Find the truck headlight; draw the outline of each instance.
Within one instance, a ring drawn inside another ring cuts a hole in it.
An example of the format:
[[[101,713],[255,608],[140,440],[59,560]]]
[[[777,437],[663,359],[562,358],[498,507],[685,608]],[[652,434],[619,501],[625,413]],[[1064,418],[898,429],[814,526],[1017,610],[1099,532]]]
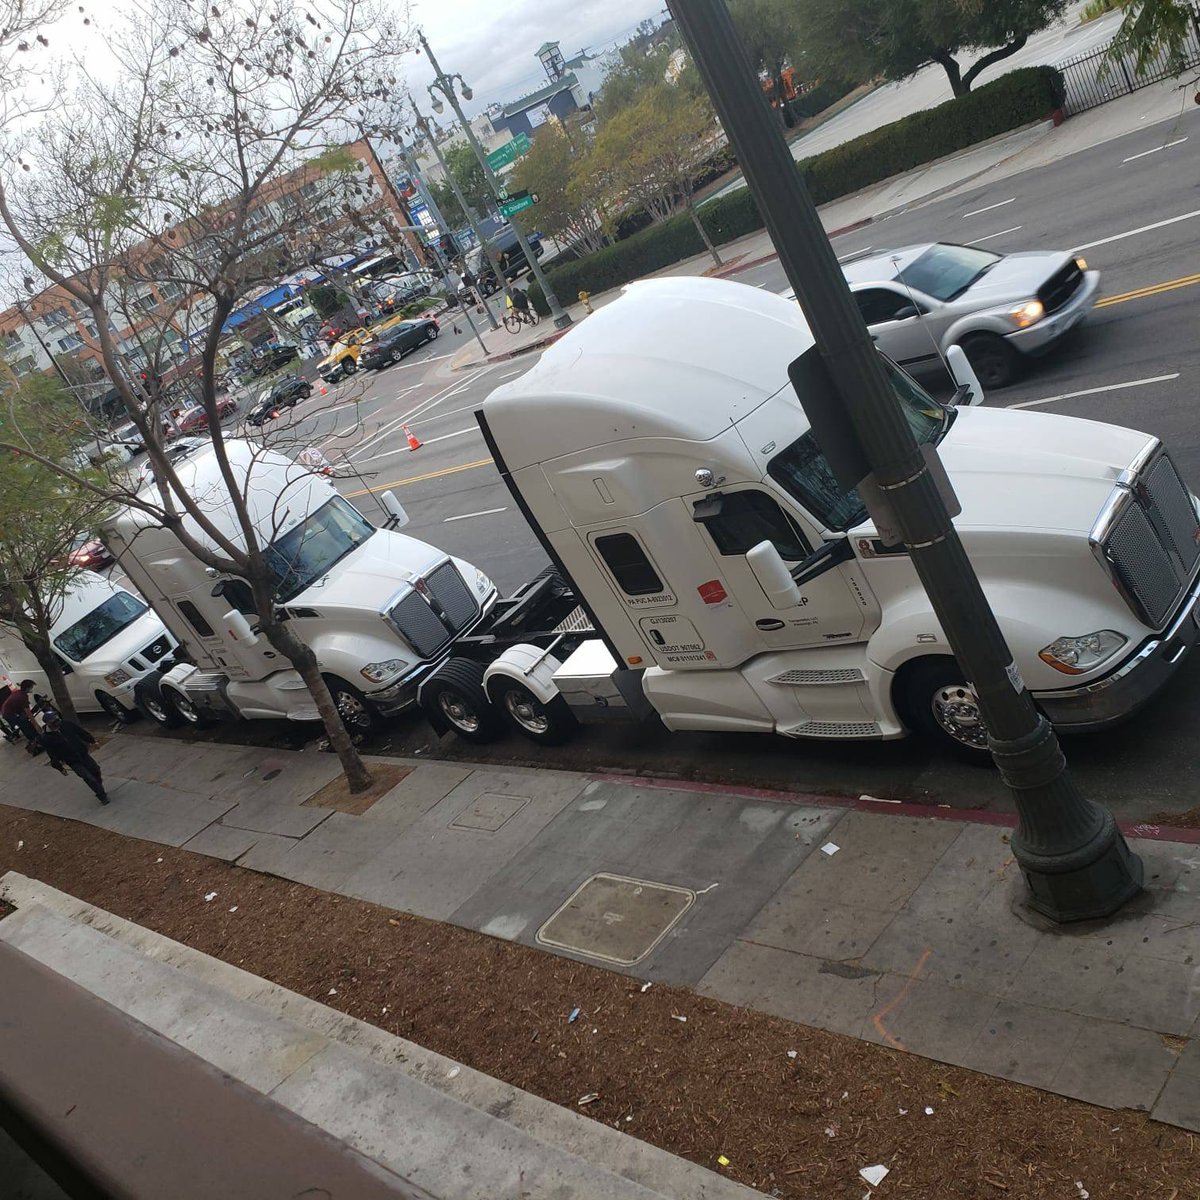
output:
[[[365,665],[359,673],[371,683],[383,683],[404,671],[409,663],[403,659],[392,659]]]
[[[112,687],[118,687],[127,682],[132,678],[131,674],[122,668],[118,669],[104,676],[105,682]]]
[[[492,588],[492,582],[488,576],[476,567],[475,576],[475,584],[477,592],[480,596],[486,595]]]
[[[1081,256],[1075,258],[1075,263],[1081,272],[1086,272],[1088,268],[1087,261]]]
[[[1060,637],[1039,652],[1040,659],[1060,672],[1071,675],[1083,674],[1096,668],[1114,656],[1127,643],[1127,638],[1118,632],[1110,630],[1102,630],[1085,635]]]
[[[1045,314],[1044,304],[1039,300],[1033,299],[1009,311],[1009,319],[1019,328],[1025,328],[1042,319]]]

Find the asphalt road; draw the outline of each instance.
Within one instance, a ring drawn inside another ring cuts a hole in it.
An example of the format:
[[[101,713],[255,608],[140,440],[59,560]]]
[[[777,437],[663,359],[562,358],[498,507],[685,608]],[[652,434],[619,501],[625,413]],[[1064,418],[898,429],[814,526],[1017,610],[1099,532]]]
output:
[[[1200,113],[1192,110],[1175,123],[1155,125],[1042,168],[907,211],[834,241],[839,255],[933,239],[977,243],[999,251],[1046,248],[1078,249],[1102,274],[1103,301],[1090,320],[1045,358],[1033,362],[1018,384],[987,396],[988,405],[1022,405],[1136,427],[1163,437],[1194,486],[1200,486],[1200,438],[1194,398],[1200,371],[1200,185],[1194,151],[1200,140]],[[497,475],[471,414],[492,389],[529,369],[534,355],[472,371],[450,372],[452,355],[471,335],[456,335],[447,319],[439,339],[377,375],[363,373],[302,405],[268,434],[285,448],[318,445],[338,469],[339,487],[372,517],[373,493],[391,487],[412,517],[406,531],[473,562],[509,591],[545,564],[545,558]],[[847,746],[722,735],[671,735],[653,730],[591,731],[562,761],[779,786],[1001,806],[1008,802],[993,775],[930,758],[920,747],[902,744]],[[1149,713],[1103,738],[1073,738],[1068,748],[1089,790],[1132,819],[1196,805],[1191,754],[1200,720],[1198,659]],[[742,282],[779,291],[787,285],[776,261],[743,271]],[[395,750],[430,744],[425,728],[398,728],[389,734]],[[494,751],[501,758],[553,763],[556,757],[518,743]],[[442,752],[477,758],[493,752],[446,745]],[[408,450],[404,425],[421,440],[420,450]],[[487,338],[492,349],[504,348],[504,330]]]

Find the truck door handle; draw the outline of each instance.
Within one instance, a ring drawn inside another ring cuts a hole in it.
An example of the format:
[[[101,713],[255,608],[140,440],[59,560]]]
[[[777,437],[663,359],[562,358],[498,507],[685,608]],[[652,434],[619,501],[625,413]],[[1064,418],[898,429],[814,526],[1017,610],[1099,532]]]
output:
[[[776,631],[785,628],[785,622],[776,618],[764,618],[755,621],[756,628],[763,631]]]
[[[648,635],[655,644],[660,647],[665,646],[665,639],[661,632],[655,629],[648,630]]]

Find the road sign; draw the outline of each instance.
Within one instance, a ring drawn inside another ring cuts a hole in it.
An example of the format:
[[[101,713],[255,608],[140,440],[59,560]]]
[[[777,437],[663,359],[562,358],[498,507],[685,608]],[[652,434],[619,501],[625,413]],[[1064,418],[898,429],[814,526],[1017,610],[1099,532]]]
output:
[[[538,202],[537,194],[526,194],[501,203],[500,212],[504,217],[508,218],[533,206]]]
[[[511,163],[528,152],[531,147],[531,142],[528,136],[522,132],[505,144],[487,155],[487,161],[493,171],[498,170]]]

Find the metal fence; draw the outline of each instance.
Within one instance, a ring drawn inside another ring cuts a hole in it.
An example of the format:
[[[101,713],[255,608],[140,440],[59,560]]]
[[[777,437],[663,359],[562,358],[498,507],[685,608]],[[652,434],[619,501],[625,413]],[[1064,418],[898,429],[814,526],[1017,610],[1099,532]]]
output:
[[[1135,72],[1136,55],[1130,54],[1114,59],[1109,57],[1109,43],[1096,51],[1056,64],[1063,75],[1066,91],[1064,110],[1067,115],[1074,115],[1151,84],[1171,77],[1179,71],[1179,65],[1171,61],[1164,51],[1140,75]],[[1183,52],[1183,70],[1200,64],[1200,11],[1193,9],[1192,20]]]

